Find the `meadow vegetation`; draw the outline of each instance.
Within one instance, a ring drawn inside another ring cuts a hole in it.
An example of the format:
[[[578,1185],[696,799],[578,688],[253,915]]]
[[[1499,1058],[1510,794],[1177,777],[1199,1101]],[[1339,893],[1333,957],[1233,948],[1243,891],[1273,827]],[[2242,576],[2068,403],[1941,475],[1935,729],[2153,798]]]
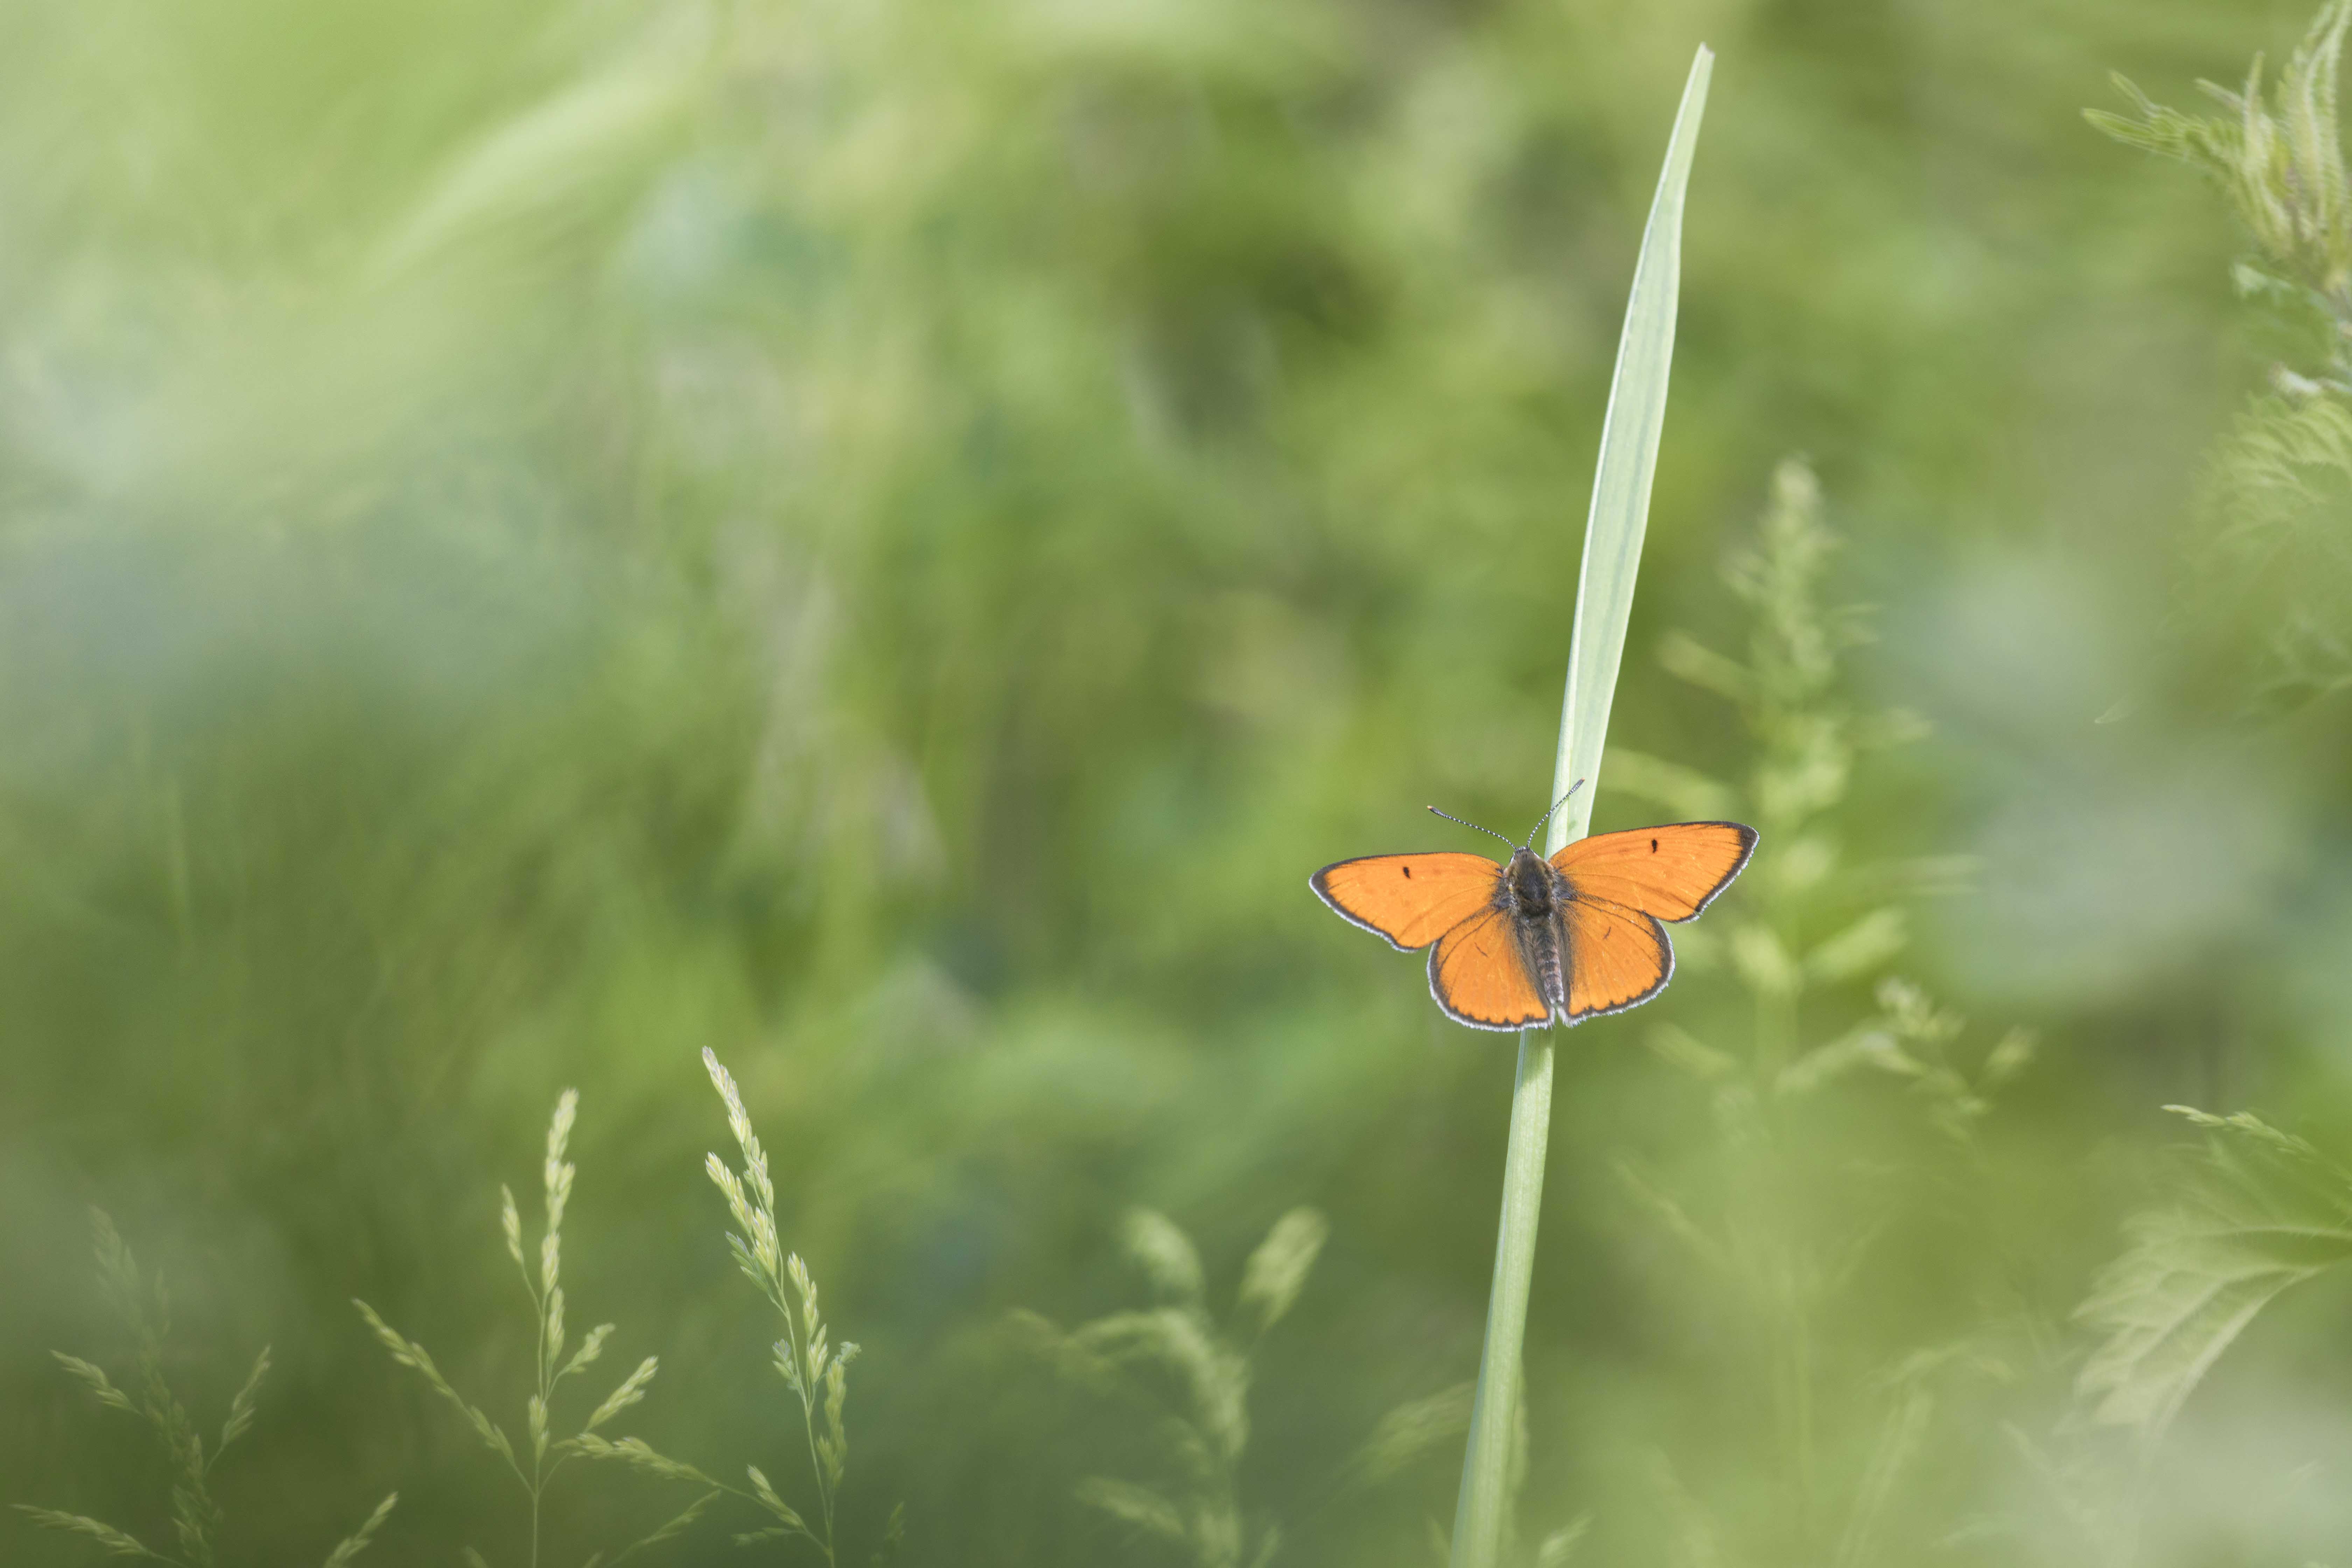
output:
[[[0,34],[0,1557],[33,1564],[742,1563],[1233,1568],[1443,1562],[1478,1371],[1513,1071],[1507,1040],[1445,1024],[1409,961],[1330,920],[1305,879],[1344,855],[1462,845],[1423,805],[1511,826],[1537,815],[1616,331],[1683,72],[1702,40],[1717,58],[1686,215],[1674,384],[1593,826],[1727,816],[1762,831],[1750,869],[1677,943],[1663,998],[1559,1036],[1543,1222],[1504,1466],[1512,1564],[2352,1566],[2352,1361],[2336,1330],[2352,1278],[2352,208],[2336,98],[2352,0],[2056,5],[1203,4],[413,4],[359,12],[262,0],[19,6]]]

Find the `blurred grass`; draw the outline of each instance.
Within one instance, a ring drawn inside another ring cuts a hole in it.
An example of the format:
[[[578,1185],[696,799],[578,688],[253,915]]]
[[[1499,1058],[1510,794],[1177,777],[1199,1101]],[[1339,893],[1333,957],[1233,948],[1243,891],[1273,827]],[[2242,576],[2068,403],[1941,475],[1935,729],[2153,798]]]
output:
[[[1453,1497],[1444,1463],[1332,1509],[1318,1490],[1389,1411],[1458,1383],[1474,1365],[1506,1071],[1306,898],[1305,870],[1406,829],[1424,802],[1507,818],[1541,763],[1573,549],[1558,501],[1585,486],[1664,103],[1702,35],[1721,55],[1685,248],[1674,426],[1614,724],[1622,746],[1711,779],[1744,754],[1720,704],[1651,659],[1669,626],[1725,647],[1739,607],[1717,575],[1785,451],[1811,452],[1847,551],[1834,597],[1881,603],[1856,700],[1924,710],[1936,738],[1856,763],[1837,836],[1850,864],[1974,851],[1977,890],[1919,914],[1906,967],[1960,1011],[2039,1028],[2043,1055],[1981,1127],[1966,1233],[1906,1219],[1871,1234],[1836,1320],[1859,1367],[1976,1322],[1979,1279],[2063,1315],[2149,1192],[2166,1101],[2259,1106],[2324,1143],[2346,1131],[2347,770],[2339,695],[2251,731],[2168,691],[2163,622],[2202,453],[2267,368],[2226,282],[2236,238],[2208,192],[2084,130],[2114,68],[2168,102],[2298,38],[2307,8],[2078,0],[2042,11],[1823,4],[879,6],[404,5],[354,13],[260,0],[125,1],[0,16],[0,1463],[8,1498],[138,1524],[156,1479],[46,1359],[51,1345],[107,1361],[76,1260],[92,1198],[175,1280],[190,1407],[224,1406],[263,1341],[279,1370],[220,1494],[240,1558],[305,1562],[399,1487],[368,1563],[445,1562],[499,1506],[455,1425],[369,1341],[343,1301],[362,1295],[472,1389],[529,1381],[488,1199],[566,1083],[588,1100],[568,1284],[663,1358],[642,1430],[663,1452],[754,1452],[775,1411],[740,1373],[773,1335],[730,1271],[696,1168],[718,1135],[695,1056],[717,1048],[768,1137],[785,1226],[866,1349],[844,1539],[872,1541],[905,1497],[910,1563],[1093,1563],[1113,1549],[1070,1494],[1116,1442],[996,1333],[1014,1306],[1079,1323],[1129,1302],[1115,1237],[1133,1205],[1169,1213],[1225,1279],[1281,1213],[1313,1205],[1332,1239],[1255,1366],[1243,1494],[1288,1521],[1285,1562],[1406,1562]],[[1713,1106],[1638,1047],[1658,1023],[1718,1040],[1753,1012],[1730,973],[1691,967],[1649,1011],[1580,1030],[1561,1078],[1528,1348],[1530,1537],[1592,1510],[1593,1544],[1666,1562],[1693,1506],[1771,1523],[1780,1479],[1749,1462],[1765,1394],[1727,1395],[1705,1305],[1612,1171],[1706,1172],[1723,1139]],[[2243,1500],[2337,1443],[2352,1362],[2257,1327],[2173,1427],[2181,1562],[2325,1549],[2325,1521]],[[1808,1121],[1809,1223],[1908,1163],[1900,1082],[1873,1075]],[[2032,1517],[2033,1468],[1938,1446],[1933,1487],[1885,1527]],[[2064,1405],[2073,1340],[2022,1373],[1966,1381],[1937,1420],[1977,1436]],[[649,1500],[614,1482],[571,1527],[615,1540]],[[1874,1445],[1883,1405],[1857,1400],[1841,1453]],[[27,1530],[11,1560],[83,1560]],[[1648,819],[1611,785],[1599,826]],[[2136,722],[2088,721],[2147,686]]]

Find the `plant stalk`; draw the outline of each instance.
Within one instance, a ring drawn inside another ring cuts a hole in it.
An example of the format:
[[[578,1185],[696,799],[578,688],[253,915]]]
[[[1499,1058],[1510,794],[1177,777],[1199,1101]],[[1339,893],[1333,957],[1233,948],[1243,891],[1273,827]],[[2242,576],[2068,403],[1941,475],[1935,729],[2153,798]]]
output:
[[[1692,65],[1637,261],[1604,424],[1581,563],[1555,776],[1547,805],[1581,784],[1551,821],[1545,852],[1551,854],[1587,833],[1636,577],[1665,404],[1678,297],[1681,216],[1713,58],[1702,46]],[[1450,1556],[1451,1568],[1498,1568],[1509,1534],[1523,1347],[1549,1137],[1555,1051],[1547,1034],[1522,1030],[1513,1100],[1496,1255],[1486,1334]]]
[[[1554,1072],[1554,1046],[1541,1031],[1521,1030],[1504,1179],[1501,1219],[1485,1342],[1456,1518],[1451,1561],[1455,1564],[1493,1564],[1500,1560],[1510,1506],[1511,1447],[1516,1436],[1515,1404],[1547,1157]]]

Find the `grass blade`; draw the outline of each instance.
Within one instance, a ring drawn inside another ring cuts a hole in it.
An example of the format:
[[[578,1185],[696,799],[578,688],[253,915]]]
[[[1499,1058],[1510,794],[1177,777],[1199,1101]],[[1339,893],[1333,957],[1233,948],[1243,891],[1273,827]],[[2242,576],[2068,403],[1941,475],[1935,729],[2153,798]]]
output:
[[[389,1494],[380,1502],[368,1519],[351,1535],[339,1543],[325,1561],[324,1568],[345,1568],[367,1548],[397,1503],[398,1493]]]
[[[1606,413],[1582,558],[1555,776],[1547,805],[1582,779],[1586,784],[1551,821],[1545,852],[1551,853],[1586,834],[1598,785],[1606,732],[1635,584],[1665,406],[1677,311],[1682,219],[1685,191],[1708,87],[1713,53],[1702,46],[1694,59],[1638,258]]]
[[[1583,779],[1584,786],[1551,820],[1545,852],[1551,853],[1587,833],[1636,577],[1665,404],[1676,314],[1682,209],[1711,69],[1712,53],[1702,46],[1693,62],[1637,263],[1604,425],[1582,561],[1551,800]],[[1451,1568],[1494,1568],[1501,1557],[1511,1499],[1510,1450],[1549,1132],[1554,1052],[1546,1034],[1523,1030],[1514,1094],[1497,1251],[1485,1342],[1452,1545]]]

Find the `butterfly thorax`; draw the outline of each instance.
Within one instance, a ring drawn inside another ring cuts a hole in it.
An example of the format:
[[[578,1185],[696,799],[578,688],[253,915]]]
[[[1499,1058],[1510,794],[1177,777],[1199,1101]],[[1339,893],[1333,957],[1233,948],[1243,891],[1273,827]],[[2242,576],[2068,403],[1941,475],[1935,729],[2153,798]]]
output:
[[[1550,865],[1527,848],[1516,849],[1504,873],[1503,883],[1511,909],[1521,917],[1538,919],[1550,915],[1560,901],[1559,876]]]

